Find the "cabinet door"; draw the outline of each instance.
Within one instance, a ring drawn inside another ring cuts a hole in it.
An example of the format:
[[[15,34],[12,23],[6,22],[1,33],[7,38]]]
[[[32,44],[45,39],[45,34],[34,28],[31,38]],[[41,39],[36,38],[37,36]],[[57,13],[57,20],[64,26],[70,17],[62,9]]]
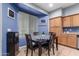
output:
[[[54,24],[54,20],[52,19],[50,20],[49,21],[49,27],[53,27],[54,26],[53,22]]]
[[[58,43],[62,44],[61,38],[63,37],[59,36],[58,37]]]
[[[68,43],[67,41],[68,45],[68,46],[76,48],[76,45],[77,41],[76,43],[77,39],[76,35],[69,35],[68,38]]]
[[[71,25],[71,17],[69,15],[68,17],[64,17],[63,20],[63,27],[70,27]]]
[[[49,27],[49,32],[54,32],[54,31],[53,27]]]
[[[67,36],[65,35],[63,35],[61,39],[61,44],[67,45]]]
[[[52,33],[53,32],[55,32],[57,36],[61,34],[62,32],[62,28],[60,27],[53,27]]]
[[[72,15],[73,22],[73,26],[79,26],[79,15],[74,15],[73,17]]]
[[[61,27],[62,26],[61,17],[53,19],[55,20],[55,26],[57,26]]]
[[[61,34],[63,35],[59,36],[59,41],[58,42],[64,45],[67,45],[67,35]]]
[[[61,22],[61,18],[60,17],[58,18],[54,18],[50,20],[49,21],[49,26],[51,27],[60,26],[61,28],[62,23]]]

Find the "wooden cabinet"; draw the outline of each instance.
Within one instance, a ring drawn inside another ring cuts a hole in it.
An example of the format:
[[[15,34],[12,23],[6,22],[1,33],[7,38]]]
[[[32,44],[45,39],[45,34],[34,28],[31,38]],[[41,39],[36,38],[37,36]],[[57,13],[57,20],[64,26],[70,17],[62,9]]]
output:
[[[76,35],[68,35],[68,40],[67,44],[68,46],[76,48],[76,47],[77,41],[76,43],[77,39]]]
[[[76,48],[77,44],[76,46],[77,42],[77,38],[75,34],[62,34],[58,36],[58,43],[68,46],[75,48]]]
[[[65,34],[62,35],[62,33],[59,37],[58,35],[58,43],[65,45],[67,45],[67,35]]]
[[[55,35],[60,35],[62,32],[62,28],[60,27],[51,27],[50,30],[50,32],[55,32],[57,34]]]
[[[75,15],[63,17],[63,22],[62,20],[63,26],[64,27],[72,27],[79,26],[79,15],[77,15],[79,14]]]
[[[64,34],[63,31],[62,26],[65,27],[72,27],[79,26],[79,15],[75,15],[71,16],[67,16],[62,18],[60,17],[51,19],[50,21],[49,19],[49,28],[50,32],[55,32],[58,37],[58,43],[72,47],[76,48],[77,44],[76,46],[77,42],[77,38],[75,34]],[[61,22],[61,20],[62,20],[62,21]],[[62,33],[63,33],[63,34],[62,35]]]
[[[73,25],[71,26],[79,26],[79,15],[73,15],[72,17]]]
[[[65,17],[63,17],[63,22],[62,20],[63,24],[63,27],[70,27],[71,25],[71,17],[69,16]]]
[[[60,26],[61,27],[62,26],[61,17],[57,17],[59,18],[54,18],[50,20],[49,21],[49,26],[51,27]]]
[[[58,35],[62,32],[62,26],[61,17],[57,17],[57,18],[50,19],[49,22],[49,28],[50,32],[55,32],[57,36]]]

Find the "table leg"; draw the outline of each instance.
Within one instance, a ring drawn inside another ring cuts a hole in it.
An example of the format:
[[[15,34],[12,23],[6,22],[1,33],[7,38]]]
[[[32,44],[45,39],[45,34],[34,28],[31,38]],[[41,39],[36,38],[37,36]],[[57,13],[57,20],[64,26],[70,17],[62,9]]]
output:
[[[41,56],[42,52],[42,48],[40,43],[39,45],[39,56]]]
[[[50,45],[48,48],[48,56],[50,56]]]
[[[52,45],[53,54],[55,55],[54,48],[54,39]]]
[[[56,36],[56,50],[58,50],[58,38]]]

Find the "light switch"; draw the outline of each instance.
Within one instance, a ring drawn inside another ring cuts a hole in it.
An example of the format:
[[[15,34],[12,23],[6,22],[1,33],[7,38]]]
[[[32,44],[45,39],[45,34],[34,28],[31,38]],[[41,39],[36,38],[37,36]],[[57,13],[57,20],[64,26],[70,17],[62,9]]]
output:
[[[8,32],[11,32],[11,30],[12,29],[8,28]]]

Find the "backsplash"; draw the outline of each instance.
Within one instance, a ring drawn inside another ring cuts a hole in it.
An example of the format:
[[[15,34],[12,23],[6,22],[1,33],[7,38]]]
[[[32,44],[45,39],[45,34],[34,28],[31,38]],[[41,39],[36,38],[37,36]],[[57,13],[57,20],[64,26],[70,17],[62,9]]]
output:
[[[63,30],[63,32],[79,32],[79,27],[64,27]]]

